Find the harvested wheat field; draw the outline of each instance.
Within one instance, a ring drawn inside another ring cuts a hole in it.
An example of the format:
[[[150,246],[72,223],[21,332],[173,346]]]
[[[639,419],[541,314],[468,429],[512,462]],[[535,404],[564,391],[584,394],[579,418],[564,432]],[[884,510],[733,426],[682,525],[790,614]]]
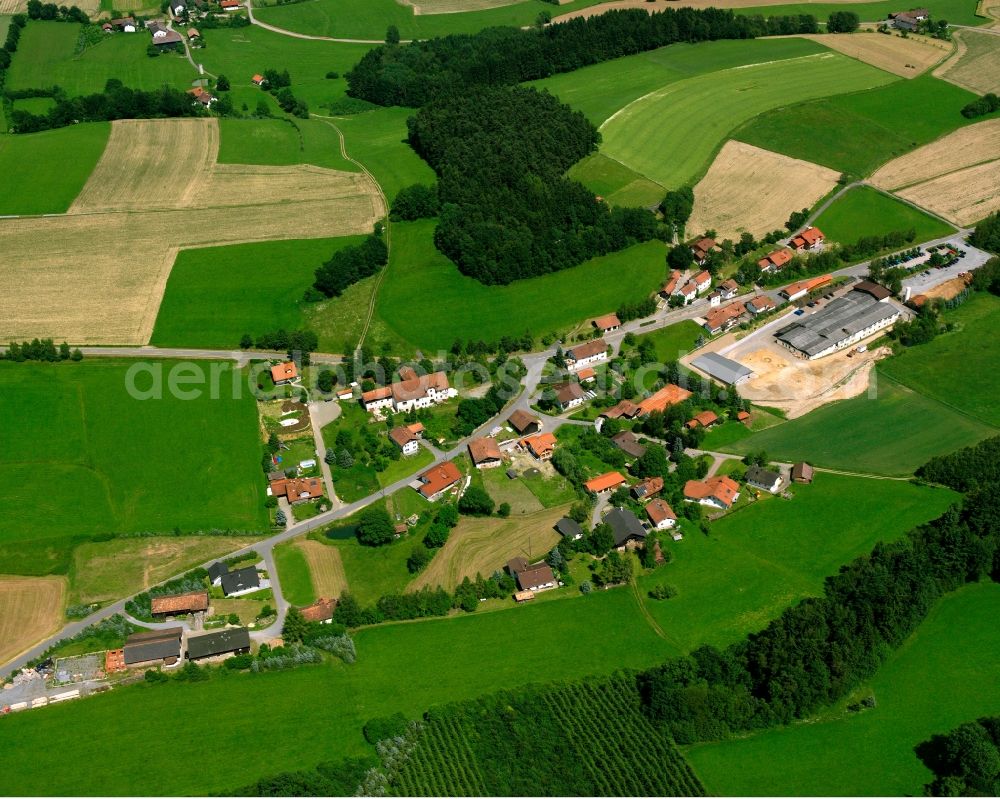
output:
[[[724,145],[704,177],[694,188],[695,203],[688,229],[698,231],[715,229],[721,238],[738,239],[741,232],[746,231],[758,236],[782,227],[792,212],[811,206],[836,186],[840,174],[825,167],[731,140]]]
[[[8,661],[62,626],[66,584],[65,577],[22,577],[1,575],[0,580],[0,663]]]
[[[955,55],[934,71],[934,75],[977,94],[993,93],[1000,92],[1000,36],[968,30],[960,30],[953,33],[956,49]]]
[[[949,42],[922,36],[905,38],[896,34],[880,34],[872,31],[849,34],[808,34],[801,37],[815,41],[829,48],[891,73],[907,78],[916,77],[932,67],[952,52],[953,45]]]
[[[958,226],[969,227],[989,215],[1000,210],[1000,159],[954,172],[896,192],[897,195],[933,212]]]
[[[11,15],[26,12],[26,0],[0,0],[0,15]]]
[[[473,580],[479,572],[486,578],[513,558],[519,556],[531,559],[541,559],[559,541],[560,536],[554,529],[555,524],[568,510],[569,504],[508,520],[494,518],[463,518],[452,531],[446,543],[436,555],[425,571],[409,584],[408,590],[416,590],[425,586],[432,587],[440,585],[451,592],[467,576]]]
[[[120,211],[185,208],[190,206],[192,198],[206,180],[215,164],[219,146],[219,128],[217,119],[180,119],[158,120],[119,120],[114,123],[104,152],[85,186],[69,210],[69,214]]]
[[[0,264],[0,278],[7,287],[0,295],[0,340],[48,337],[80,344],[141,344],[149,340],[169,273],[179,249],[268,240],[331,237],[368,233],[386,210],[375,185],[366,175],[311,167],[236,166],[215,164],[219,133],[215,120],[147,120],[137,127],[134,121],[115,121],[107,149],[70,213],[61,216],[27,217],[0,220],[0,235],[5,243],[5,258]],[[142,158],[130,156],[137,136],[161,142],[174,131],[184,134],[185,175],[178,175],[173,163],[163,164],[162,148],[139,146]],[[169,174],[168,187],[151,192],[148,185],[156,166]],[[109,165],[126,162],[134,186],[118,179]],[[186,175],[196,173],[199,179],[191,184]],[[202,124],[174,127],[178,121]]]
[[[301,539],[296,541],[296,545],[303,553],[307,561],[314,590],[317,597],[337,598],[349,588],[339,549],[308,539]]]
[[[605,13],[610,10],[639,8],[647,11],[651,14],[668,8],[681,6],[699,9],[708,8],[743,8],[787,4],[787,0],[685,0],[682,4],[672,0],[611,0],[554,17],[553,22],[563,22],[577,17],[587,18]],[[865,2],[865,0],[830,0],[837,4],[847,4]],[[810,5],[811,1],[807,0],[802,5]],[[817,3],[821,0],[811,0]]]
[[[1000,119],[989,119],[960,129],[889,162],[875,172],[870,180],[873,185],[886,190],[897,190],[1000,158]]]

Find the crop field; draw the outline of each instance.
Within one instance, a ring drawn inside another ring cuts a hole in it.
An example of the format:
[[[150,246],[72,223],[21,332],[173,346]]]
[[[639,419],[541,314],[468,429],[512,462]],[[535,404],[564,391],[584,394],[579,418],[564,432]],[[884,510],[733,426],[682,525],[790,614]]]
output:
[[[456,338],[494,340],[506,334],[521,335],[528,327],[536,337],[575,324],[585,318],[612,311],[625,302],[641,300],[657,289],[665,278],[662,243],[651,242],[595,259],[576,267],[548,275],[515,282],[507,286],[487,286],[460,274],[454,264],[434,248],[433,240],[433,220],[392,225],[393,248],[387,272],[378,296],[377,311],[386,326],[413,345],[430,350],[450,347]],[[413,296],[423,297],[423,313],[412,314]],[[580,285],[588,285],[588,292],[579,291]]]
[[[184,250],[179,253],[169,276],[150,342],[156,346],[226,348],[237,346],[243,333],[258,334],[280,329],[293,330],[305,327],[305,312],[312,307],[301,302],[303,293],[313,282],[315,270],[338,249],[360,243],[361,237],[280,241]],[[334,348],[339,351],[343,340],[338,340]]]
[[[330,547],[313,540],[303,538],[296,541],[295,544],[303,554],[307,564],[315,597],[323,597],[332,598],[339,597],[348,587],[344,566],[340,556],[340,550],[335,547]]]
[[[111,127],[108,123],[88,123],[61,129],[21,135],[0,135],[0,174],[4,174],[4,191],[0,193],[0,215],[59,213],[65,212],[86,183],[105,149]],[[23,168],[25,163],[33,163],[31,170]]]
[[[741,232],[751,232],[756,238],[782,227],[792,212],[811,207],[836,186],[839,174],[831,169],[768,151],[740,142],[728,141],[719,152],[708,171],[694,188],[695,202],[693,212],[687,226],[691,232],[715,229],[720,237],[738,240]]]
[[[672,189],[695,180],[703,173],[718,148],[731,132],[742,123],[766,111],[795,102],[883,85],[895,79],[887,73],[836,53],[825,52],[771,63],[762,63],[715,72],[672,83],[637,100],[619,111],[603,123],[601,152],[655,182]]]
[[[945,41],[924,36],[908,36],[904,38],[896,32],[890,35],[880,34],[871,31],[862,31],[851,35],[835,34],[813,34],[806,37],[834,50],[904,78],[915,78],[941,61],[952,52],[953,45]]]
[[[250,164],[289,165],[306,164],[349,172],[359,171],[356,165],[341,156],[339,140],[336,130],[325,120],[293,120],[285,119],[220,119],[220,143],[218,157],[218,164]]]
[[[828,239],[843,243],[852,243],[862,237],[879,235],[894,231],[916,230],[916,242],[943,237],[955,231],[949,225],[910,206],[867,186],[860,186],[851,189],[836,200],[816,219],[815,223],[825,234]]]
[[[351,667],[339,663],[264,674],[221,674],[206,682],[129,686],[98,697],[4,719],[6,744],[0,751],[5,790],[13,794],[171,794],[230,793],[267,774],[312,767],[331,758],[354,756],[371,751],[360,734],[366,720],[400,711],[413,719],[430,707],[536,681],[577,679],[587,675],[607,675],[621,668],[646,668],[676,653],[644,621],[629,590],[611,590],[568,601],[540,602],[530,606],[417,623],[388,625],[362,630],[355,637],[359,659]],[[161,742],[147,733],[150,717],[165,725],[184,724],[189,734],[212,739],[212,769],[177,769],[176,753],[165,752]],[[113,752],[93,735],[59,736],[67,729],[115,729],[117,742]],[[224,725],[194,708],[226,706],[230,723]],[[269,718],[267,735],[246,735],[246,730],[262,718]],[[512,629],[532,646],[511,646]],[[49,745],[58,736],[60,747]]]
[[[6,662],[49,634],[58,630],[62,623],[66,589],[66,579],[61,577],[36,577],[32,578],[0,575],[0,663]]]
[[[81,213],[42,218],[1,220],[0,233],[5,236],[7,257],[0,267],[0,275],[15,287],[0,297],[0,338],[51,336],[77,343],[144,343],[150,338],[165,285],[179,248],[281,239],[321,238],[370,232],[374,220],[384,215],[383,204],[370,180],[361,173],[347,173],[306,166],[258,166],[216,165],[214,151],[198,179],[183,189],[182,199],[167,193],[167,208],[155,207],[160,199],[141,184],[149,164],[160,163],[160,154],[149,150],[137,151],[130,137],[112,134],[101,163],[120,163],[134,178],[134,188],[118,180],[101,181],[98,174],[108,172],[100,163],[82,194],[79,208],[120,209],[101,214]],[[195,126],[172,127],[192,120],[155,120],[151,121],[118,121],[113,125],[146,137],[161,126],[199,132],[204,139],[218,141],[216,120],[197,120]],[[181,152],[195,152],[191,162],[204,165],[202,146],[186,140]],[[109,236],[107,231],[127,224],[129,236]]]
[[[888,659],[871,682],[828,713],[802,723],[731,741],[700,745],[687,750],[687,756],[712,795],[885,796],[923,795],[923,786],[934,777],[913,752],[918,744],[974,718],[1000,713],[1000,683],[995,678],[995,665],[1000,653],[1000,586],[992,582],[968,586],[943,599],[910,639]],[[878,706],[856,714],[844,710],[847,703],[874,694]]]
[[[975,294],[961,306],[946,313],[946,319],[956,325],[956,331],[938,336],[930,343],[906,350],[902,354],[886,361],[879,367],[885,375],[968,416],[1000,429],[1000,409],[996,400],[998,390],[996,368],[1000,360],[1000,345],[995,334],[1000,317],[1000,299],[990,294]]]
[[[487,697],[476,702],[435,711],[423,725],[414,746],[391,781],[391,796],[481,796],[537,793],[552,794],[576,792],[610,796],[656,795],[661,796],[704,796],[704,788],[668,735],[654,727],[642,712],[634,681],[622,675],[598,684],[562,684],[543,687],[515,696],[513,708],[508,697]],[[544,768],[551,764],[552,748],[575,767],[553,770]],[[518,769],[504,768],[514,752],[518,753]],[[592,730],[602,730],[604,734],[595,736]]]
[[[969,30],[956,31],[953,37],[957,48],[954,57],[935,70],[935,75],[977,94],[1000,91],[1000,37],[986,33],[979,33]]]
[[[898,195],[927,208],[961,226],[971,226],[1000,208],[1000,159],[995,148],[997,127],[981,127],[1000,120],[992,120],[959,131],[915,152],[939,156],[939,161],[929,172],[940,172],[936,176],[896,191]],[[970,166],[958,166],[944,173],[940,170],[978,157],[994,159],[981,161]],[[892,163],[886,167],[892,169]]]
[[[466,576],[474,580],[477,574],[487,577],[503,567],[512,557],[541,558],[561,539],[553,526],[568,511],[568,504],[551,509],[543,510],[506,519],[490,518],[463,518],[452,531],[447,541],[427,567],[410,585],[411,589],[440,586],[451,592]]]
[[[125,538],[109,541],[83,543],[74,549],[70,578],[70,600],[73,605],[107,601],[132,595],[208,561],[253,543],[254,538],[221,536],[211,537],[167,537]]]
[[[57,548],[100,534],[174,530],[191,531],[217,528],[252,531],[266,529],[255,403],[245,385],[240,399],[226,391],[231,380],[243,376],[226,363],[204,364],[203,376],[211,380],[210,368],[219,376],[220,398],[212,400],[205,384],[201,397],[184,400],[167,390],[168,372],[175,364],[149,361],[150,369],[164,369],[163,399],[136,400],[127,392],[126,377],[132,361],[87,361],[52,365],[0,363],[0,418],[17,421],[0,428],[0,463],[7,478],[0,488],[0,505],[23,510],[0,521],[0,572],[38,573],[31,563],[18,558],[15,545],[38,543]],[[149,389],[151,377],[136,377],[136,388]],[[42,474],[47,490],[39,493],[34,487]],[[44,550],[34,553],[46,565]]]
[[[997,434],[997,429],[952,409],[947,405],[888,379],[880,379],[880,369],[874,369],[871,375],[872,385],[867,394],[826,405],[798,418],[764,430],[722,449],[740,454],[764,449],[771,458],[789,462],[805,460],[817,466],[886,475],[908,475],[932,456],[973,444],[983,439]],[[939,362],[934,366],[925,367],[931,371],[945,369],[942,380],[948,369]],[[923,353],[914,350],[913,361],[923,362]],[[922,423],[916,426],[912,420],[920,418]]]
[[[7,74],[6,89],[13,90],[60,86],[71,96],[101,92],[109,78],[117,78],[130,88],[154,90],[166,84],[178,89],[187,89],[199,75],[182,54],[165,53],[150,59],[145,52],[150,38],[145,32],[107,36],[97,44],[76,55],[76,45],[81,27],[76,24],[37,20],[31,22],[23,33]]]
[[[877,541],[892,541],[915,526],[941,514],[959,496],[950,490],[915,486],[903,481],[880,480],[819,473],[811,485],[793,486],[794,499],[768,498],[750,504],[712,524],[710,536],[686,528],[684,540],[664,542],[674,555],[673,562],[638,580],[647,607],[671,643],[686,652],[703,643],[724,646],[764,627],[785,609],[805,597],[820,595],[824,579],[854,558],[869,551]],[[676,587],[678,595],[666,602],[645,598],[647,590],[663,582]]]

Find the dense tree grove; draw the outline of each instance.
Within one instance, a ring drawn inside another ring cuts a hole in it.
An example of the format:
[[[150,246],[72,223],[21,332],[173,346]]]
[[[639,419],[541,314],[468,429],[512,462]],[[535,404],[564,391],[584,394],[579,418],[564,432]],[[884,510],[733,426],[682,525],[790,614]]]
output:
[[[470,35],[455,35],[402,45],[383,45],[370,50],[346,76],[350,95],[382,105],[401,105],[417,107],[446,94],[486,85],[511,85],[680,42],[692,43],[720,39],[749,39],[757,36],[818,32],[816,19],[809,15],[770,17],[735,15],[731,10],[672,8],[650,15],[643,9],[614,10],[585,19],[577,18],[537,30],[492,27]]]
[[[680,235],[693,211],[694,201],[693,189],[689,186],[685,186],[678,189],[668,191],[664,198],[661,202],[659,208],[663,216],[664,222]]]
[[[936,456],[918,469],[916,475],[924,480],[945,485],[957,491],[966,492],[978,489],[986,489],[1000,484],[1000,436],[984,440],[978,444],[948,455]]]
[[[33,20],[43,20],[73,22],[87,25],[90,21],[88,15],[75,5],[69,7],[52,3],[43,3],[39,0],[28,0],[26,7],[28,17]]]
[[[1000,109],[1000,97],[993,93],[987,93],[976,100],[972,101],[964,106],[961,111],[962,115],[968,118],[975,118],[992,113]]]
[[[973,233],[969,238],[969,242],[974,246],[994,252],[1000,253],[1000,211],[989,216],[977,225]]]
[[[644,209],[610,208],[579,183],[563,178],[564,171],[596,148],[600,137],[590,121],[546,93],[521,87],[476,89],[432,102],[408,120],[410,144],[439,174],[438,194],[442,203],[440,223],[435,234],[436,247],[458,264],[461,272],[488,284],[505,284],[515,280],[556,271],[654,237],[658,227],[653,215]]]
[[[835,11],[829,15],[827,23],[827,32],[832,33],[851,33],[858,30],[860,23],[860,19],[857,13],[849,11]]]
[[[330,259],[316,270],[314,288],[327,297],[338,296],[351,285],[374,274],[388,262],[388,249],[379,231],[366,238],[362,244],[343,248],[334,253]]]
[[[437,216],[439,209],[439,201],[436,187],[419,184],[413,184],[400,190],[392,202],[390,217],[393,221],[410,221],[425,218],[431,218]]]
[[[200,104],[192,102],[191,97],[184,92],[168,86],[152,91],[126,88],[118,79],[108,79],[103,92],[71,98],[61,95],[56,98],[56,103],[44,116],[16,109],[10,114],[14,132],[27,133],[62,127],[80,122],[173,117],[204,116],[208,113]]]
[[[966,723],[943,735],[937,735],[916,747],[917,754],[925,764],[935,775],[935,779],[925,787],[925,793],[930,796],[1000,796],[1000,717],[983,717],[974,722]]]

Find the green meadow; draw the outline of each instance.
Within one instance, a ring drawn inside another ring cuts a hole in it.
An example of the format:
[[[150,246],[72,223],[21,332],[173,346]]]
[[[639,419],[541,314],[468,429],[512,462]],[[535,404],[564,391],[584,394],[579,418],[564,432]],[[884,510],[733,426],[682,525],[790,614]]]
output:
[[[896,231],[916,230],[916,242],[940,238],[956,231],[954,227],[916,208],[868,186],[859,186],[851,189],[838,198],[814,222],[830,240],[846,244],[856,242],[860,237],[877,236]]]
[[[76,125],[71,127],[24,135],[0,135],[0,172],[3,176],[3,190],[0,194],[0,214],[27,214],[62,213],[67,210],[83,187],[104,151],[110,131],[110,124],[101,122]]]
[[[303,606],[310,604],[316,600],[316,596],[308,563],[302,550],[293,543],[285,543],[274,548],[274,559],[278,572],[282,592],[285,597],[292,605]]]
[[[218,159],[219,163],[282,165],[308,164],[342,171],[355,172],[360,171],[355,164],[341,156],[339,138],[336,129],[323,120],[312,119],[304,120],[285,117],[273,119],[242,119],[226,118],[220,119],[220,143]]]
[[[670,188],[693,182],[705,171],[715,153],[736,127],[763,112],[799,101],[882,85],[898,79],[887,73],[837,53],[823,52],[817,54],[713,72],[674,82],[625,107],[601,126],[603,141],[601,152],[650,180]]]
[[[207,530],[215,527],[257,532],[266,528],[255,402],[244,384],[242,398],[234,399],[226,387],[242,375],[223,363],[198,365],[219,373],[220,398],[181,399],[167,390],[167,379],[174,362],[148,362],[153,369],[163,367],[163,399],[134,399],[126,389],[126,374],[135,362],[87,360],[79,363],[40,364],[0,362],[0,417],[7,421],[0,430],[0,464],[6,477],[0,489],[0,505],[21,510],[0,520],[0,573],[42,574],[63,569],[68,545],[77,540],[127,533]],[[150,388],[153,379],[148,376],[136,378],[137,388]]]
[[[928,74],[909,80],[900,80],[865,91],[834,95],[768,111],[747,122],[734,133],[734,138],[767,149],[814,162],[857,176],[866,176],[886,162],[976,120],[968,120],[960,114],[961,108],[975,97],[972,93]]]
[[[794,725],[739,739],[690,747],[685,753],[711,796],[919,796],[933,776],[916,756],[915,746],[974,718],[1000,713],[1000,682],[996,678],[996,663],[1000,655],[1000,585],[987,583],[970,585],[943,599],[909,640],[891,656],[868,685],[827,713]],[[875,696],[877,706],[858,713],[847,712],[846,705],[870,694]]]
[[[639,340],[650,340],[654,343],[657,360],[662,363],[667,363],[678,360],[683,355],[692,351],[698,339],[704,337],[705,333],[703,328],[692,320],[684,320],[647,334],[641,335]]]
[[[792,487],[793,500],[772,496],[745,506],[713,523],[708,537],[693,529],[686,530],[684,540],[664,542],[675,558],[668,566],[638,580],[647,608],[673,644],[685,651],[704,643],[723,646],[763,627],[786,608],[805,597],[820,595],[825,577],[835,573],[841,565],[871,550],[876,542],[894,540],[912,528],[941,514],[959,495],[947,489],[928,488],[900,481],[880,480],[819,473],[812,484]],[[662,582],[675,586],[679,594],[666,602],[646,598],[646,591]]]
[[[304,309],[309,307],[302,299],[304,291],[313,284],[315,270],[337,250],[362,241],[362,237],[278,241],[186,250],[179,253],[169,277],[151,339],[155,346],[182,347],[235,348],[244,332],[255,336],[281,329],[300,329],[307,323]]]

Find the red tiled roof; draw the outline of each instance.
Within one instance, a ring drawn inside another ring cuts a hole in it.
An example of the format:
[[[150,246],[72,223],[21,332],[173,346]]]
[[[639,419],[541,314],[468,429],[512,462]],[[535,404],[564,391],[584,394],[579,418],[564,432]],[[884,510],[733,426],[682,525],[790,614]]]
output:
[[[298,374],[296,366],[294,362],[289,361],[276,365],[271,368],[271,372],[272,380],[276,383],[283,380],[291,380],[296,378]]]
[[[625,479],[618,471],[612,471],[586,481],[585,487],[589,492],[598,493],[616,487],[625,483]]]
[[[758,312],[771,309],[777,306],[775,303],[768,295],[760,295],[747,302],[747,305],[751,307]]]
[[[439,392],[446,392],[449,388],[449,383],[446,374],[441,371],[418,377],[413,369],[406,371],[407,377],[399,382],[392,384],[391,389],[394,400],[398,402],[423,398],[433,389]]]
[[[408,427],[404,426],[399,426],[392,429],[389,433],[390,437],[401,449],[411,442],[418,440],[418,436]]]
[[[208,593],[204,590],[176,595],[155,597],[151,598],[151,611],[154,615],[170,613],[203,612],[207,610],[209,604]]]
[[[599,317],[592,320],[592,325],[601,330],[607,330],[614,327],[618,327],[622,324],[616,314],[613,313]]]
[[[684,496],[689,499],[699,500],[705,498],[714,498],[727,507],[732,505],[739,490],[738,484],[727,476],[717,476],[701,481],[693,480],[687,481],[684,487]]]
[[[337,605],[337,599],[321,597],[314,603],[300,609],[300,613],[306,621],[315,622],[322,622],[332,619],[334,611]]]
[[[809,246],[811,246],[825,238],[821,230],[815,227],[810,227],[801,233],[800,236],[806,241]]]
[[[690,426],[701,426],[706,427],[719,421],[717,414],[710,410],[706,410],[695,415],[688,424]],[[691,424],[693,421],[694,425]]]
[[[365,404],[367,404],[374,401],[386,399],[392,396],[392,389],[389,387],[380,387],[367,392],[362,393],[362,399]]]
[[[521,445],[530,449],[535,456],[540,458],[550,454],[554,449],[558,439],[551,433],[542,433],[537,435],[526,438],[521,441]]]
[[[308,478],[284,478],[271,481],[270,486],[273,497],[287,496],[288,500],[293,503],[303,499],[308,499],[322,497],[324,493],[323,484],[319,478],[312,477]]]
[[[723,328],[731,321],[739,318],[744,312],[744,307],[742,303],[738,302],[734,302],[726,306],[711,310],[705,315],[706,325],[710,330],[718,330]]]
[[[421,485],[419,489],[420,493],[426,497],[434,496],[462,479],[462,474],[453,462],[447,461],[431,468],[420,476]]]
[[[606,351],[608,346],[603,338],[598,338],[570,349],[567,354],[571,357],[572,360],[576,361],[592,357]]]
[[[655,498],[645,506],[645,511],[649,519],[654,525],[658,525],[665,520],[670,519],[676,521],[676,515],[668,503],[660,498]]]
[[[691,392],[673,384],[668,384],[649,397],[641,401],[638,405],[640,416],[657,411],[661,412],[670,406],[683,402],[691,396]]]
[[[582,381],[588,380],[592,379],[596,377],[596,373],[594,369],[590,367],[585,368],[580,370],[577,373],[578,378]]]

